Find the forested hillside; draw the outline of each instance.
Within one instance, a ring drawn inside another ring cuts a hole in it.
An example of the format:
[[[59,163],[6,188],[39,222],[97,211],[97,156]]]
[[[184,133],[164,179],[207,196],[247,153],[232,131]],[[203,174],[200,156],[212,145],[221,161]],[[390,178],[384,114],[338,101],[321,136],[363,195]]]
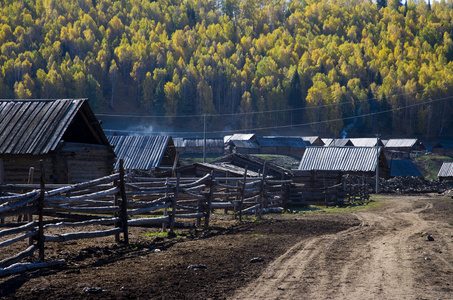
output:
[[[65,98],[88,97],[96,113],[129,113],[160,117],[169,125],[175,124],[180,116],[189,115],[197,124],[204,114],[209,114],[210,129],[244,129],[296,127],[301,124],[310,124],[314,134],[339,134],[345,127],[357,133],[378,133],[405,136],[435,137],[453,130],[452,106],[453,70],[453,2],[445,1],[429,3],[410,1],[405,5],[396,0],[372,2],[352,0],[308,0],[286,2],[282,0],[225,0],[221,1],[199,0],[121,0],[2,0],[0,4],[0,98]]]

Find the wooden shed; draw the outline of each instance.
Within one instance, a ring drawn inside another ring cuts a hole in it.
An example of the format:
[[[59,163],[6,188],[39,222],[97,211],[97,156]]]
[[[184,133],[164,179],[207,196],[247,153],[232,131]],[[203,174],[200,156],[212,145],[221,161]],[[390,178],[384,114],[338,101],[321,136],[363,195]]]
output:
[[[89,105],[87,99],[57,99],[55,100],[0,100],[0,157],[3,161],[5,183],[22,183],[26,181],[29,175],[30,166],[34,168],[33,182],[39,182],[40,174],[40,159],[44,165],[46,183],[75,183],[90,180],[112,174],[115,155],[100,125]]]
[[[453,179],[453,162],[443,162],[443,163],[438,173],[439,182],[440,181],[447,181],[445,180],[452,181]]]
[[[438,141],[432,148],[431,152],[434,153],[442,155],[451,156],[453,156],[453,142],[449,141]]]
[[[376,163],[378,155],[379,157],[379,177],[387,179],[390,177],[390,170],[383,152],[380,147],[378,153],[375,147],[308,147],[302,158],[297,172],[295,172],[295,181],[306,183],[307,181],[316,182],[329,181],[329,184],[341,183],[341,176],[347,174],[370,176],[375,176],[376,172]]]
[[[394,158],[399,157],[403,158],[405,157],[409,157],[411,153],[421,152],[426,150],[424,144],[420,140],[413,138],[415,139],[389,139],[385,144],[384,151],[385,149],[386,154],[389,158],[393,157]]]

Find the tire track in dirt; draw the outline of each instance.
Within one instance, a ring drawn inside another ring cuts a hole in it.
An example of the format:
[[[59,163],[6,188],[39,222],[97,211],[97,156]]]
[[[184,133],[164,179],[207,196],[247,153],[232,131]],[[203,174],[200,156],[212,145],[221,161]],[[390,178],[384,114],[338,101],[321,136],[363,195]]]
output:
[[[279,258],[271,263],[263,274],[256,280],[236,293],[233,299],[421,299],[427,295],[437,298],[444,298],[448,293],[439,292],[435,287],[420,285],[420,265],[424,260],[421,249],[424,245],[419,246],[421,239],[419,234],[433,228],[443,228],[446,237],[453,233],[451,226],[424,220],[419,213],[424,210],[432,208],[432,204],[422,199],[404,197],[397,200],[386,199],[387,204],[383,210],[355,213],[362,225],[336,234],[306,239],[295,245]],[[446,272],[453,274],[450,255],[448,259],[438,258]],[[443,249],[451,250],[451,240],[444,239]],[[434,260],[436,252],[431,251]]]

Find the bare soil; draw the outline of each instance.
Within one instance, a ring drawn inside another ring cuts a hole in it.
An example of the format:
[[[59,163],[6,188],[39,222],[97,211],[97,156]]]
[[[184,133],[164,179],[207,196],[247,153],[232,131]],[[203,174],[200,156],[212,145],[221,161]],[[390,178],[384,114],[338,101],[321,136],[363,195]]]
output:
[[[453,292],[453,200],[435,195],[379,197],[376,201],[383,202],[381,206],[352,213],[305,215],[300,214],[266,215],[262,221],[256,221],[251,217],[241,223],[219,213],[214,214],[214,221],[208,229],[178,229],[178,236],[171,238],[148,235],[153,232],[159,232],[159,228],[131,228],[131,245],[116,245],[113,237],[90,240],[80,240],[74,243],[47,243],[46,260],[65,259],[67,263],[60,267],[33,271],[0,279],[0,298],[5,299],[243,299],[452,299]],[[0,260],[27,247],[25,243],[0,253]],[[427,235],[432,235],[435,241],[428,241]],[[80,227],[68,230],[79,231]],[[86,230],[99,230],[95,227]]]

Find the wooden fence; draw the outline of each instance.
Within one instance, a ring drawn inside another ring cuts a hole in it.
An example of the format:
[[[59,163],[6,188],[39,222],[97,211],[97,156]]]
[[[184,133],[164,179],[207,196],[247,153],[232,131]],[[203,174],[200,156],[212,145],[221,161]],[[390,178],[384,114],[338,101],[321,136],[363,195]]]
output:
[[[119,173],[83,183],[68,185],[44,185],[45,171],[41,166],[41,184],[0,185],[1,191],[4,196],[0,197],[0,217],[3,223],[7,217],[17,218],[13,228],[0,230],[0,249],[18,242],[29,239],[29,247],[17,254],[0,261],[0,277],[30,269],[56,264],[65,262],[44,262],[44,246],[46,242],[65,242],[79,239],[103,237],[114,235],[116,242],[129,243],[129,226],[157,225],[172,232],[176,226],[201,226],[204,219],[204,226],[209,226],[212,211],[220,209],[233,213],[236,219],[242,220],[244,214],[253,213],[257,218],[268,208],[278,206],[286,206],[293,203],[305,203],[309,200],[298,189],[301,185],[296,185],[290,180],[274,180],[267,178],[264,164],[262,177],[248,178],[246,169],[243,177],[215,177],[212,173],[200,178],[176,178],[156,179],[125,176],[121,160]],[[326,205],[346,201],[345,186],[339,185],[326,189],[318,190],[317,194]],[[52,235],[52,229],[85,227],[90,225],[107,225],[107,229],[100,231],[83,231]],[[39,260],[35,263],[19,263],[22,259],[34,255],[35,251],[39,251]],[[316,193],[311,192],[310,198]],[[24,216],[23,221],[19,216]]]

